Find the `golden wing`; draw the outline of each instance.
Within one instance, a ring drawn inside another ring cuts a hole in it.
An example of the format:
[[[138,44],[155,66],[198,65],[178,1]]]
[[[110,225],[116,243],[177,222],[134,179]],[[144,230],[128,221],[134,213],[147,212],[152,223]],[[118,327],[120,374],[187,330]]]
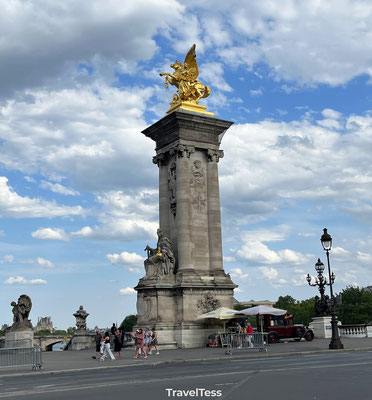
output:
[[[190,49],[186,55],[184,63],[184,74],[187,75],[187,80],[191,81],[195,81],[197,78],[199,74],[198,68],[196,60],[196,54],[195,50],[196,46],[194,43],[193,45]]]

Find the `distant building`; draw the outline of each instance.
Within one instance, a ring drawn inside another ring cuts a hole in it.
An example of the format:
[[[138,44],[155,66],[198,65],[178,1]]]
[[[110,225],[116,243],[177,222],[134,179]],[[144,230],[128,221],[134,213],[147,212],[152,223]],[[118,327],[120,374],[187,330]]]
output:
[[[234,306],[237,305],[242,306],[246,308],[255,306],[262,305],[270,307],[273,307],[275,303],[275,302],[270,301],[268,300],[256,301],[252,300],[248,301],[237,301],[234,297]]]
[[[3,324],[1,328],[2,331],[5,331],[9,326],[7,324]]]
[[[51,318],[52,317],[38,317],[38,321],[37,324],[34,328],[34,329],[36,332],[42,330],[48,330],[51,332],[55,331],[54,330],[53,325]]]

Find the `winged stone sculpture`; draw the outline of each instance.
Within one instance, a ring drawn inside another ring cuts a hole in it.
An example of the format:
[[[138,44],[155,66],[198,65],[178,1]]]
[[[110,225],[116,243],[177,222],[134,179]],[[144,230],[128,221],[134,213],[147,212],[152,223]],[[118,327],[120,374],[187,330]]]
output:
[[[198,105],[200,99],[208,97],[210,93],[210,89],[201,82],[197,80],[199,73],[198,66],[196,60],[195,45],[194,43],[186,55],[183,65],[179,60],[169,66],[174,69],[174,73],[160,73],[160,76],[165,76],[165,87],[168,88],[170,84],[177,88],[177,94],[173,94],[173,98],[170,103],[171,107],[168,113],[169,113],[181,107],[183,103],[188,103],[190,105]]]

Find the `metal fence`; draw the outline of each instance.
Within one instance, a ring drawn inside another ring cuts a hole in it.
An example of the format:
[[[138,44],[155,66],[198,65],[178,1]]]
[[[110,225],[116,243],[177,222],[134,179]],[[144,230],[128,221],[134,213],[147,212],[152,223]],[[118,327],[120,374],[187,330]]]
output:
[[[31,347],[14,347],[4,348],[0,349],[0,368],[8,367],[31,366],[33,370],[42,369],[42,353],[41,348],[37,346]]]
[[[268,352],[265,346],[266,344],[264,339],[264,335],[260,332],[256,332],[252,334],[236,334],[230,333],[232,334],[226,334],[226,340],[229,350],[226,351],[226,353],[231,355],[233,351],[238,351],[248,349],[257,349],[262,352]]]

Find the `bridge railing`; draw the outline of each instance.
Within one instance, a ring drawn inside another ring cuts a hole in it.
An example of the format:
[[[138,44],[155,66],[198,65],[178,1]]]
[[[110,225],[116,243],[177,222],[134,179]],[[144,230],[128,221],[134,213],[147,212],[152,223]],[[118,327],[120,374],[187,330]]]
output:
[[[341,338],[342,337],[357,338],[372,337],[372,325],[366,324],[351,324],[349,325],[339,325],[339,330]]]

